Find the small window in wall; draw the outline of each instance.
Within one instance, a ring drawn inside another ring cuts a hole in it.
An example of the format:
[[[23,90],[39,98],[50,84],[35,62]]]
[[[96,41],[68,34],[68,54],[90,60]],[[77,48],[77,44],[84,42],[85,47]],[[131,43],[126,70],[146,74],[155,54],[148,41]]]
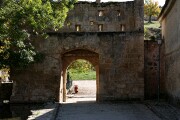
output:
[[[90,25],[94,25],[94,22],[92,21],[90,21]]]
[[[121,16],[121,14],[120,10],[117,10],[117,16]]]
[[[67,22],[66,24],[67,26],[71,26],[71,22]]]
[[[99,10],[98,12],[99,14],[97,15],[102,16],[104,15],[104,11],[102,10]]]
[[[120,30],[123,31],[125,31],[125,25],[123,24],[120,25]]]
[[[98,31],[103,31],[103,24],[99,24],[98,27]]]
[[[81,26],[80,25],[76,25],[75,28],[78,33],[81,29]]]

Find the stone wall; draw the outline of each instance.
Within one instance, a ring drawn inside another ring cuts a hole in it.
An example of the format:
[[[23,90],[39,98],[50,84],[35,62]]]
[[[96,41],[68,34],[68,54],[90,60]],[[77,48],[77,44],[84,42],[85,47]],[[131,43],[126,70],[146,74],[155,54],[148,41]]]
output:
[[[114,37],[110,43],[104,44],[104,42],[102,48],[106,48],[100,55],[99,70],[100,78],[100,98],[103,100],[109,100],[115,99],[113,100],[119,99],[123,100],[130,99],[135,99],[140,98],[138,99],[143,99],[144,93],[144,84],[143,67],[142,62],[143,64],[143,40],[142,36],[136,36],[129,34],[128,36],[126,33],[126,37],[124,36],[119,37],[118,35],[114,36],[113,34],[113,38]],[[136,39],[140,39],[138,43]],[[103,39],[105,40],[105,36],[103,36]],[[140,41],[141,38],[142,41]]]
[[[30,65],[26,70],[11,69],[11,78],[14,82],[13,94],[11,98],[11,102],[42,102],[52,100],[60,101],[65,100],[65,93],[66,71],[69,62],[65,59],[66,53],[71,53],[75,54],[74,59],[80,58],[92,61],[96,67],[97,79],[97,101],[116,100],[144,99],[144,48],[143,25],[143,0],[135,0],[134,2],[118,3],[99,3],[101,4],[94,3],[80,2],[75,5],[75,10],[69,13],[67,20],[70,19],[70,26],[66,26],[66,21],[64,28],[57,32],[49,32],[50,37],[44,40],[38,39],[33,43],[37,49],[45,54],[45,59],[42,63]],[[89,26],[89,20],[93,19],[95,23],[103,22],[103,31],[98,31],[97,26]],[[117,10],[116,8],[120,9],[125,15],[123,23],[121,19],[117,22],[115,17]],[[76,51],[82,51],[82,53],[88,52],[93,54],[95,53],[98,55],[92,60],[87,54],[83,54],[78,57],[79,54],[76,54]],[[99,10],[104,10],[105,14],[104,19],[100,20],[103,16],[99,18],[96,13]],[[126,29],[124,31],[120,31],[118,25],[122,23],[126,25]],[[80,31],[76,31],[75,27],[78,22],[82,24]],[[88,12],[88,11],[83,9],[93,10]],[[98,61],[99,62],[93,62],[93,60]],[[89,17],[91,13],[92,17]]]
[[[105,32],[114,31],[122,31],[122,26],[124,26],[124,30],[129,31],[131,31],[135,29],[135,22],[134,24],[135,19],[134,2],[132,1],[128,1],[130,2],[117,2],[99,3],[101,4],[94,2],[80,2],[76,3],[74,9],[70,11],[65,23],[64,22],[64,27],[59,31],[68,32],[73,32],[78,30],[76,30],[77,28],[75,27],[79,26],[79,31],[84,32],[95,32],[100,31],[99,29],[99,25],[102,25],[102,30],[100,30]]]
[[[180,63],[180,36],[179,38],[180,32],[179,26],[180,22],[179,20],[180,18],[180,1],[178,0],[176,0],[172,7],[171,3],[174,1],[169,1],[169,6],[168,4],[164,10],[164,14],[165,12],[167,13],[165,17],[163,13],[162,15],[162,19],[163,18],[161,22],[162,22],[162,35],[164,39],[165,45],[165,70],[166,76],[165,78],[167,94],[170,96],[175,103],[180,103],[178,102],[180,99]]]
[[[159,82],[160,88],[160,97],[163,98],[165,94],[165,86],[164,88],[165,83],[164,79],[165,73],[164,75],[165,70],[164,59],[164,45],[163,43],[160,47],[157,43],[157,41],[153,41],[145,40],[144,47],[144,68],[145,76],[144,74],[145,88],[145,99],[157,99],[158,93],[158,76],[160,75],[160,84]],[[158,71],[158,67],[160,67],[160,73]],[[159,54],[160,56],[160,64],[159,61]],[[159,46],[160,48],[160,54],[159,51]]]
[[[63,53],[79,49],[84,50],[82,49],[89,50],[95,52],[99,55],[99,96],[99,101],[110,100],[115,100],[138,99],[143,99],[144,95],[144,74],[143,70],[144,66],[144,48],[143,33],[72,33],[66,34],[56,33],[58,34],[52,34],[47,40],[37,41],[40,43],[39,50],[43,51],[46,55],[44,62],[40,64],[35,64],[31,66],[25,70],[18,70],[14,71],[11,77],[14,81],[14,86],[13,95],[11,100],[15,102],[22,101],[26,102],[33,101],[45,101],[54,99],[59,100],[59,90],[61,94],[64,89],[60,88],[60,84],[62,72],[62,57]]]

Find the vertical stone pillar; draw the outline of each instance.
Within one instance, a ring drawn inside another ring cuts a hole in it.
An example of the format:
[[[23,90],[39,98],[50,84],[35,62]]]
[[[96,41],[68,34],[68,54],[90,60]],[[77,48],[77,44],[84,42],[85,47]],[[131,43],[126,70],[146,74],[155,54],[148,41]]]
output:
[[[63,102],[66,102],[66,92],[67,94],[66,89],[66,84],[67,80],[66,82],[67,78],[66,69],[63,69]]]
[[[135,29],[138,31],[144,31],[144,0],[137,0],[133,1],[135,2],[134,13],[135,11]]]
[[[2,87],[1,89],[2,85],[0,81],[0,107],[3,103],[2,94]]]
[[[96,70],[96,101],[99,102],[99,65],[97,65],[95,66]]]
[[[100,3],[102,1],[100,0],[96,0],[96,3]]]

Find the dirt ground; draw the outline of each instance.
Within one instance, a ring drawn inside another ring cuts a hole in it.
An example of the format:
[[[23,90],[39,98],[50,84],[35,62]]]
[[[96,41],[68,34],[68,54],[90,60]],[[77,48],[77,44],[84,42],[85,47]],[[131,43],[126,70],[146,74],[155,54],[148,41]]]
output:
[[[73,83],[72,88],[70,94],[67,95],[67,102],[76,102],[76,100],[79,101],[77,100],[84,101],[90,100],[92,101],[96,101],[96,80],[75,80],[77,81],[73,81],[72,85]],[[74,88],[75,85],[79,86],[78,87],[78,93],[74,94],[75,93]],[[79,99],[80,98],[82,99]]]

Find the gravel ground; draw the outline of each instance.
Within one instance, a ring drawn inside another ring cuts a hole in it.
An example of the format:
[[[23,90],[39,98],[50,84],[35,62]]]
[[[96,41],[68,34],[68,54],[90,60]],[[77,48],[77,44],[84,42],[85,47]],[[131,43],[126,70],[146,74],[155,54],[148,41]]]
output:
[[[96,80],[75,80],[77,81],[73,81],[73,86],[71,91],[72,91],[71,93],[67,95],[67,99],[68,97],[67,101],[68,100],[74,98],[84,98],[85,101],[86,98],[90,98],[88,99],[92,98],[94,101],[96,97]],[[77,85],[78,85],[78,93],[74,94],[75,93],[74,90],[74,86]]]

